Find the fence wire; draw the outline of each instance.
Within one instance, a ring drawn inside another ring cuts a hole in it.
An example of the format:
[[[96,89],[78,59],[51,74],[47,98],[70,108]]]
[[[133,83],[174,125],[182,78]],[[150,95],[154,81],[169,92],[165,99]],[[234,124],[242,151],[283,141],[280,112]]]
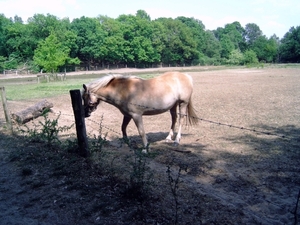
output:
[[[288,138],[284,135],[278,134],[273,132],[256,129],[255,128],[251,128],[240,126],[235,125],[211,120],[198,117],[193,117],[193,118],[198,120],[199,121],[208,123],[220,126],[222,126],[237,129],[252,132],[258,134],[271,136],[275,136],[283,139]],[[113,129],[104,125],[103,124],[103,123],[98,122],[90,118],[86,118],[86,120],[88,120],[98,125],[99,126],[101,126],[107,130],[118,135],[122,135],[120,132],[116,131]],[[177,113],[178,116],[183,116],[188,117],[186,116],[188,115],[184,114]],[[65,114],[61,114],[61,115],[74,117],[73,116],[75,115]],[[133,104],[140,107],[147,107],[137,104]]]
[[[215,121],[198,117],[192,117],[190,118],[196,119],[200,121],[209,123],[221,126],[226,126],[226,127],[238,129],[256,133],[259,134],[265,135],[274,136],[281,138],[286,138],[286,136],[284,135],[278,134],[273,132],[260,130],[252,128],[242,127],[244,126],[239,126],[231,124],[220,122]],[[151,107],[138,104],[129,102],[126,103],[129,104],[143,108],[147,109],[156,110],[158,109]],[[104,98],[106,99],[108,104],[116,103],[117,102],[122,103],[122,101],[117,101],[113,99],[108,98]],[[176,113],[180,116],[188,116],[178,113]],[[118,133],[118,132],[112,130],[113,132]],[[106,128],[106,129],[111,130],[110,128]],[[97,96],[102,97],[102,96],[97,95]]]

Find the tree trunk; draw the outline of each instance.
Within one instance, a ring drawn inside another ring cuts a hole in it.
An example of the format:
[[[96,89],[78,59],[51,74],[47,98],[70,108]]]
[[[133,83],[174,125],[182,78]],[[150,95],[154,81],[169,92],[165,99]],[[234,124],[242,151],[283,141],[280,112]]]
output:
[[[15,113],[12,114],[12,118],[17,122],[20,124],[24,124],[29,121],[42,115],[45,110],[48,110],[53,107],[53,103],[49,103],[47,100],[43,100],[28,108],[19,112]]]

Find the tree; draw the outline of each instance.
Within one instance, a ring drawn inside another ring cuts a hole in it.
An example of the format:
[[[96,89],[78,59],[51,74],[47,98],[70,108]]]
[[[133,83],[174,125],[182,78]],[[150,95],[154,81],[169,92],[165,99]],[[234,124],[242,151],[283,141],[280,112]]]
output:
[[[234,49],[238,49],[243,52],[245,48],[245,42],[243,36],[244,30],[242,26],[241,26],[239,22],[234,22],[230,24],[226,24],[224,28],[217,28],[214,32],[215,35],[220,42],[222,47],[221,53],[221,57],[224,58],[228,59],[230,54]]]
[[[54,34],[50,34],[45,40],[40,42],[38,47],[35,51],[34,56],[34,62],[39,66],[48,72],[52,72],[53,74],[56,70],[57,72],[58,67],[64,65],[66,61],[69,57],[68,56],[68,52],[62,50],[62,47],[57,38]]]
[[[281,41],[281,44],[279,49],[280,61],[282,62],[299,63],[300,61],[300,26],[295,27],[297,28],[291,27],[289,31],[289,32],[286,33]]]
[[[86,45],[81,49],[83,54],[89,55],[96,63],[97,61],[99,62],[103,61],[105,57],[107,54],[107,49],[105,45],[105,39],[106,35],[99,24],[95,24],[95,26],[93,30],[91,30],[87,31],[87,34],[85,42]]]
[[[203,64],[215,64],[219,62],[220,62],[221,54],[221,45],[218,39],[217,39],[212,31],[206,31],[205,34],[204,42],[204,46],[205,46],[203,50],[204,56],[202,57],[203,59],[201,60]],[[206,58],[208,59],[205,59]]]
[[[145,12],[147,11],[142,10],[138,10],[136,14],[136,17],[142,19],[144,19],[148,21],[152,21],[151,20],[150,16]]]
[[[189,18],[181,16],[182,17],[177,17],[176,20],[179,20],[184,24],[189,27],[192,37],[195,41],[197,43],[197,47],[196,48],[199,53],[203,54],[205,47],[205,27],[202,21],[198,20],[194,18]]]
[[[258,62],[257,56],[255,52],[252,50],[246,50],[244,53],[244,63],[247,64],[257,64]]]
[[[162,40],[164,48],[161,55],[163,63],[170,64],[181,64],[186,63],[190,64],[195,60],[199,60],[199,53],[197,50],[197,44],[191,35],[191,31],[188,26],[187,26],[179,20],[174,20],[170,18],[160,18],[157,20],[163,27]]]
[[[6,30],[6,47],[7,51],[14,55],[20,63],[21,62],[31,61],[34,53],[34,48],[35,44],[31,41],[35,38],[32,38],[29,31],[27,26],[24,24],[20,22],[14,22],[16,23],[12,23],[6,27],[5,32]]]
[[[32,35],[37,41],[37,43],[42,40],[43,40],[49,36],[52,32],[62,32],[64,31],[60,29],[61,22],[56,16],[49,14],[46,15],[46,16],[42,14],[35,14],[34,16],[29,18],[28,21],[28,26],[30,30]]]
[[[259,36],[253,43],[251,48],[256,54],[259,61],[272,62],[273,62],[276,60],[277,54],[277,45],[276,40],[272,39],[273,38],[267,39],[266,36]]]
[[[6,57],[4,57],[0,55],[0,72],[1,72],[5,69],[5,65]]]
[[[6,27],[11,24],[13,23],[2,14],[0,14],[0,56],[7,57],[8,57],[9,53],[7,50],[6,45],[7,38],[6,31]]]
[[[85,62],[89,64],[101,63],[105,58],[107,54],[107,49],[105,45],[105,39],[107,35],[105,31],[102,28],[99,19],[95,18],[88,18],[83,16],[81,18],[73,20],[71,24],[71,27],[77,37],[76,42],[77,47],[78,45],[78,50],[77,55],[80,60]]]
[[[110,18],[106,16],[99,16],[98,19],[100,22],[102,29],[106,32],[106,36],[104,40],[104,45],[106,46],[107,50],[107,54],[104,58],[103,63],[109,63],[116,64],[122,62],[125,60],[124,55],[125,50],[124,48],[125,42],[123,36],[123,34],[120,22],[114,19]]]
[[[230,39],[230,37],[226,35],[222,35],[220,40],[221,48],[221,58],[225,58],[228,59],[230,54],[235,48],[234,44]]]
[[[117,18],[121,25],[123,33],[124,43],[124,58],[126,63],[140,64],[140,66],[144,66],[151,63],[159,61],[160,56],[153,46],[152,41],[154,31],[153,22],[149,21],[150,17],[147,16],[144,11],[138,10],[137,16],[127,15],[122,15]]]
[[[252,46],[255,41],[264,34],[262,32],[259,27],[259,26],[254,23],[247,23],[245,27],[244,37],[246,42],[249,46]]]
[[[235,65],[242,65],[244,62],[244,56],[239,49],[235,49],[233,50],[232,50],[229,56],[229,59],[227,61],[228,64]]]

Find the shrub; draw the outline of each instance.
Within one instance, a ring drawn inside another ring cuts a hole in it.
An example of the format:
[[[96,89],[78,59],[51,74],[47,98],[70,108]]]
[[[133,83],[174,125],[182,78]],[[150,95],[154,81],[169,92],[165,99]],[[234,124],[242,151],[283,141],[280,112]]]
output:
[[[64,126],[62,127],[58,126],[58,120],[60,116],[60,113],[57,117],[57,118],[52,120],[48,118],[48,113],[46,112],[42,115],[45,121],[39,121],[39,125],[35,124],[33,130],[26,125],[23,126],[27,129],[26,130],[22,129],[19,129],[19,131],[28,137],[31,141],[44,142],[49,146],[53,145],[55,143],[60,143],[60,141],[58,137],[58,133],[61,132],[69,130],[74,124],[70,126]]]

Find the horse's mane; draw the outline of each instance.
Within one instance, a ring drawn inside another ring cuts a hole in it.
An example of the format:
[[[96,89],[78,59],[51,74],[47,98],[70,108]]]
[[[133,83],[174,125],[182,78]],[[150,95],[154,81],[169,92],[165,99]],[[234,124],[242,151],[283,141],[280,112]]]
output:
[[[132,76],[117,74],[108,74],[108,75],[96,80],[91,82],[86,85],[91,92],[95,92],[100,88],[107,86],[113,79],[126,79],[137,78],[136,76]]]

